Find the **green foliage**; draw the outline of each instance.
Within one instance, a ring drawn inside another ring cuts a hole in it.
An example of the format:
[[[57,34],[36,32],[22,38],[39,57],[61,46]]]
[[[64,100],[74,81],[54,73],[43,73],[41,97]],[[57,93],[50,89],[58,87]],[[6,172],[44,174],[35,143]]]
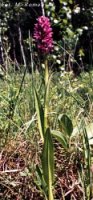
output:
[[[3,2],[2,0],[0,2],[1,13],[0,42],[0,53],[3,53],[4,61],[2,67],[4,74],[0,76],[0,148],[1,164],[5,165],[5,161],[3,157],[4,148],[9,143],[10,145],[11,137],[15,142],[17,135],[24,138],[23,146],[25,146],[25,142],[28,141],[32,146],[26,150],[31,152],[33,158],[35,159],[29,162],[23,172],[23,166],[19,165],[20,176],[25,177],[28,183],[28,177],[31,176],[37,186],[46,199],[51,200],[56,196],[56,187],[59,182],[62,193],[60,198],[65,198],[66,194],[65,192],[74,194],[74,188],[78,191],[80,186],[80,191],[83,195],[82,199],[92,200],[91,183],[91,160],[93,159],[91,138],[93,138],[93,134],[91,130],[93,127],[93,71],[86,73],[82,72],[77,78],[72,72],[65,72],[65,69],[71,70],[76,63],[79,68],[81,67],[75,59],[75,55],[77,44],[79,45],[77,55],[80,62],[85,58],[85,50],[81,45],[79,40],[83,33],[89,30],[88,34],[90,38],[90,29],[93,25],[92,8],[92,0],[88,1],[81,1],[77,4],[75,1],[69,0],[59,0],[57,5],[55,1],[45,1],[45,14],[50,17],[54,33],[54,49],[53,53],[47,57],[48,62],[41,64],[43,59],[34,51],[35,47],[32,40],[30,42],[30,30],[28,39],[28,30],[32,28],[33,24],[30,24],[30,20],[34,21],[35,20],[27,6],[21,6],[27,4],[29,0],[19,1],[19,4],[14,1],[7,0]],[[71,167],[71,171],[73,174],[73,167],[76,174],[77,180],[81,178],[75,187],[73,180],[68,180],[69,185],[64,188],[64,178],[56,177],[58,176],[67,170],[66,173],[70,170],[64,165],[65,161],[56,157],[56,153],[62,154],[63,158],[67,155],[66,162],[68,168],[75,155],[76,163]],[[9,54],[12,50],[14,55],[16,55],[16,46],[19,42],[21,51],[22,49],[22,57],[26,62],[24,73],[23,70],[23,65],[18,64],[15,56],[14,62],[10,59]],[[8,194],[14,188],[18,187],[16,182],[8,181],[9,187],[5,186],[2,180],[2,187],[4,192],[4,187],[9,188]],[[57,63],[60,68],[62,70],[51,75],[51,70]],[[22,34],[21,42],[17,31],[20,25]],[[92,67],[92,47],[89,61]],[[15,153],[17,149],[12,150],[13,159],[15,160]],[[59,169],[54,169],[54,159]],[[32,74],[27,72],[27,68],[32,69]],[[23,160],[26,164],[29,156]],[[6,36],[7,32],[10,36],[10,40]],[[15,71],[16,65],[20,71]],[[22,154],[24,158],[24,149],[22,149]],[[29,164],[31,168],[31,174],[29,171]],[[11,172],[9,172],[9,177],[11,180]],[[8,174],[4,175],[6,181]],[[26,187],[26,181],[22,184]],[[54,153],[54,146],[57,146]],[[70,154],[70,159],[68,159],[68,154]],[[34,145],[35,152],[32,150]],[[78,161],[80,168],[77,167]],[[31,189],[31,183],[28,188]],[[39,14],[35,12],[35,16]],[[41,68],[45,65],[45,69]],[[11,199],[6,197],[3,199]],[[85,40],[82,37],[82,42]],[[18,200],[21,197],[17,196]],[[12,162],[10,158],[10,165]],[[77,156],[80,155],[81,159]],[[54,182],[54,176],[56,180]],[[19,188],[19,194],[21,189]],[[20,147],[18,151],[19,154]]]
[[[68,117],[67,115],[60,115],[58,118],[60,130],[65,134],[68,134],[66,135],[70,137],[73,131],[73,127],[72,122]]]
[[[54,130],[51,131],[51,132],[53,136],[53,138],[54,136],[56,140],[60,143],[61,143],[62,147],[63,147],[67,150],[69,147],[69,145],[65,136],[64,137],[64,133],[63,135],[60,131]]]
[[[91,159],[90,148],[88,134],[86,130],[86,126],[84,121],[82,119],[82,123],[83,137],[84,152],[85,166],[85,177],[83,177],[83,181],[85,193],[87,199],[90,200],[92,197],[91,182],[91,174],[90,170],[91,164]]]
[[[36,171],[38,175],[37,179],[38,179],[38,183],[36,179],[36,182],[37,186],[38,186],[42,193],[44,193],[45,198],[47,199],[47,194],[48,188],[47,190],[47,185],[44,179],[44,176],[41,169],[40,169],[38,165],[36,167]],[[39,177],[40,178],[38,178],[38,177]]]
[[[53,143],[50,130],[49,128],[46,130],[44,144],[42,154],[42,167],[43,171],[44,179],[48,187],[48,198],[49,200],[53,200],[52,186],[54,179],[54,156]]]
[[[40,135],[43,142],[44,140],[44,113],[43,108],[41,104],[37,93],[35,89],[34,88],[35,99],[35,103],[37,114],[38,121],[38,125],[40,133]]]
[[[49,174],[48,167],[51,164],[51,175],[53,178],[53,160],[55,159],[55,155],[53,152],[53,139],[55,138],[58,144],[61,144],[61,149],[64,149],[64,153],[69,152],[73,158],[74,153],[78,151],[83,152],[83,157],[85,164],[84,166],[81,164],[82,167],[81,176],[83,184],[82,185],[83,190],[86,191],[87,196],[90,189],[89,180],[83,177],[83,175],[87,174],[86,177],[89,177],[91,161],[90,152],[90,147],[88,142],[88,138],[85,133],[83,133],[81,122],[82,118],[85,118],[87,122],[86,126],[87,134],[92,131],[88,128],[93,119],[93,110],[92,106],[93,96],[92,87],[93,73],[82,73],[81,76],[73,79],[72,74],[64,73],[63,72],[63,76],[59,76],[60,73],[54,74],[51,81],[51,84],[48,82],[50,89],[47,95],[48,100],[47,107],[48,105],[47,113],[49,129],[47,131],[44,136],[43,151],[41,153],[40,147],[34,146],[39,149],[39,156],[42,155],[43,159],[43,165],[41,160],[41,164],[36,167],[37,177],[36,183],[41,192],[47,199],[50,187],[46,181]],[[9,140],[11,136],[16,139],[16,135],[22,131],[22,135],[28,140],[34,143],[33,138],[35,138],[39,131],[38,130],[36,121],[38,121],[38,116],[36,119],[33,94],[35,95],[37,108],[36,110],[39,117],[41,116],[44,120],[44,115],[41,110],[44,112],[45,85],[40,86],[42,81],[40,83],[41,75],[34,73],[34,81],[36,85],[37,90],[33,93],[32,86],[32,79],[30,74],[26,73],[25,79],[23,85],[19,94],[19,90],[22,80],[24,74],[22,73],[21,75],[15,74],[11,76],[7,75],[5,80],[0,80],[1,87],[0,90],[1,111],[0,116],[0,126],[1,130],[0,134],[1,142],[1,147],[4,142],[5,137],[6,139],[6,133],[7,127],[10,122],[9,131]],[[19,96],[12,121],[9,117],[9,107],[12,112],[15,104],[15,100],[18,94]],[[82,138],[84,135],[84,148],[82,142]],[[50,156],[50,163],[45,161],[48,161],[48,155]],[[40,119],[40,122],[43,126],[44,122]],[[74,131],[75,127],[77,127],[77,132]],[[52,178],[50,184],[54,183]],[[38,135],[38,141],[41,137],[41,134],[40,137]],[[48,154],[48,149],[51,153]],[[36,144],[38,144],[37,140]],[[87,156],[86,158],[85,153]]]

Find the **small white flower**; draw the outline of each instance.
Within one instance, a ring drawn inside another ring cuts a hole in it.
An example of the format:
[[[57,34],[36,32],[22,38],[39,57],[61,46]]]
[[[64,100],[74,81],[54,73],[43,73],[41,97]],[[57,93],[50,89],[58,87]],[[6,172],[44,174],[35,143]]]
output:
[[[8,4],[7,3],[3,6],[8,7]]]
[[[54,23],[57,24],[58,22],[58,20],[56,19],[54,19]]]
[[[66,2],[62,2],[64,6],[65,5],[66,7],[67,3]]]
[[[56,55],[53,55],[53,58],[56,59]]]
[[[43,62],[42,67],[44,70],[45,68],[45,64]]]
[[[55,49],[57,51],[60,49],[56,46]]]
[[[63,9],[66,11],[68,11],[68,8],[64,6],[63,5]]]
[[[86,26],[83,27],[84,30],[88,30],[88,27]]]
[[[78,14],[79,12],[80,14],[80,7],[76,7],[74,10],[74,13]]]
[[[64,67],[61,67],[61,71],[64,71],[65,70]]]
[[[53,3],[49,2],[49,6],[52,7],[53,5]]]
[[[59,64],[61,64],[61,61],[59,60],[55,61]]]
[[[71,19],[71,12],[67,12],[67,18],[70,19]]]

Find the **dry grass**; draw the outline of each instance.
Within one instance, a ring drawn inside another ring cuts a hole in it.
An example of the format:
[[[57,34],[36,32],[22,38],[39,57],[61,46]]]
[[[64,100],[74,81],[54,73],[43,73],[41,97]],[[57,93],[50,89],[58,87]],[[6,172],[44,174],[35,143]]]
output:
[[[15,140],[13,139],[9,139],[9,141],[2,150],[0,154],[0,199],[3,200],[9,199],[12,200],[12,199],[17,200],[43,200],[44,198],[35,184],[36,177],[36,173],[35,168],[36,164],[39,164],[39,158],[41,150],[41,144],[39,144],[40,146],[40,151],[38,152],[35,144],[32,143],[24,140],[25,139],[21,136],[17,136]],[[77,200],[81,200],[83,196],[83,191],[80,183],[78,177],[78,172],[80,168],[81,157],[75,153],[75,152],[71,154],[67,152],[67,154],[64,150],[59,144],[55,142],[55,166],[56,170],[55,175],[55,190],[54,188],[55,199],[61,200],[65,200],[62,197],[64,193],[65,199],[66,200],[70,200],[71,198]]]

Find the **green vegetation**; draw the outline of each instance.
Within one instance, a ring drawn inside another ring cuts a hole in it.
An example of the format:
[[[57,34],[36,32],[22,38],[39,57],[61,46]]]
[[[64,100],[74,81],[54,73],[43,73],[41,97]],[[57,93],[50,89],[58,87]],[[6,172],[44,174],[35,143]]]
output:
[[[93,200],[93,68],[93,57],[92,53],[93,35],[93,19],[92,15],[93,9],[93,5],[92,1],[75,1],[69,0],[49,1],[31,2],[27,0],[21,1],[12,1],[8,0],[4,2],[1,0],[0,3],[1,12],[0,27],[0,199],[3,200],[62,200]]]
[[[63,198],[65,199],[74,195],[81,199],[91,199],[93,190],[92,179],[93,151],[92,147],[93,143],[92,116],[93,108],[92,101],[93,97],[92,86],[93,75],[92,71],[89,73],[82,73],[78,78],[74,78],[72,73],[64,72],[55,72],[52,76],[48,98],[48,111],[47,115],[49,128],[47,129],[44,138],[45,141],[43,145],[40,135],[40,129],[38,129],[38,119],[42,126],[43,120],[43,116],[40,112],[43,112],[44,104],[44,83],[40,74],[36,72],[32,75],[28,73],[25,74],[25,78],[20,91],[19,90],[24,74],[12,73],[5,75],[4,79],[0,81],[1,86],[0,93],[1,104],[0,123],[0,132],[1,166],[0,168],[1,172],[1,194],[3,195],[4,190],[5,198],[10,199],[15,198],[26,199],[26,194],[30,200],[29,194],[33,193],[32,200],[35,196],[39,199],[42,195],[42,199],[47,198],[48,191],[50,186],[48,185],[53,183],[52,190],[54,198]],[[39,96],[37,101],[38,113],[36,116],[33,82],[34,82]],[[68,183],[68,189],[64,182],[64,175],[66,172],[65,179],[70,179],[71,183]],[[27,193],[24,193],[21,184],[23,184],[23,188],[27,187]],[[73,172],[69,172],[69,167]],[[17,101],[16,100],[18,93],[19,95]],[[42,110],[40,105],[42,102]],[[23,183],[19,181],[23,179]],[[52,182],[51,175],[53,178],[53,182]],[[48,198],[53,199],[53,196]],[[38,117],[41,114],[41,118]],[[26,180],[28,183],[26,186]],[[1,196],[2,200],[4,197]],[[42,122],[40,121],[42,117]]]

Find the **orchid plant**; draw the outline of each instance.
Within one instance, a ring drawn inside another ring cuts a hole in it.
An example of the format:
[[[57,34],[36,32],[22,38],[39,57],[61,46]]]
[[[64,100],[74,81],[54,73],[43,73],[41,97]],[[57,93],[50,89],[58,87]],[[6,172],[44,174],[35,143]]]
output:
[[[53,200],[53,193],[52,188],[54,180],[54,149],[53,144],[52,137],[54,137],[62,144],[65,149],[69,148],[69,140],[73,130],[72,122],[71,121],[66,115],[60,117],[62,118],[58,120],[61,125],[62,130],[64,130],[65,134],[62,134],[62,132],[54,130],[50,130],[50,128],[48,124],[48,109],[49,95],[49,91],[51,80],[52,75],[50,76],[49,77],[48,60],[48,55],[53,49],[53,34],[50,22],[51,21],[47,18],[49,17],[41,16],[37,19],[37,23],[35,24],[34,33],[34,37],[37,48],[40,54],[42,54],[44,58],[45,66],[45,75],[44,79],[45,84],[44,101],[44,106],[42,106],[39,96],[39,95],[35,87],[34,86],[35,104],[37,114],[37,118],[40,135],[43,143],[43,147],[41,159],[42,167],[42,173],[39,167],[37,165],[37,172],[39,177],[41,181],[41,188],[43,188],[43,191],[47,200]],[[70,131],[69,129],[70,126]]]
[[[41,159],[43,175],[38,167],[37,169],[38,169],[37,171],[40,178],[42,183],[42,181],[43,178],[43,190],[43,191],[45,195],[46,199],[53,200],[53,196],[52,187],[54,175],[54,164],[53,145],[52,138],[51,134],[50,129],[48,126],[47,118],[48,108],[48,101],[49,87],[51,78],[49,77],[48,62],[48,54],[52,51],[53,47],[53,37],[52,39],[53,34],[50,22],[48,18],[49,17],[41,16],[37,19],[37,23],[35,24],[34,33],[34,37],[36,44],[38,50],[41,55],[43,55],[44,59],[45,67],[45,86],[44,105],[44,109],[40,101],[39,96],[35,88],[34,90],[35,98],[35,102],[37,114],[39,131],[43,142],[42,158]],[[46,186],[47,188],[47,190],[46,191]],[[41,182],[41,186],[42,184]]]

